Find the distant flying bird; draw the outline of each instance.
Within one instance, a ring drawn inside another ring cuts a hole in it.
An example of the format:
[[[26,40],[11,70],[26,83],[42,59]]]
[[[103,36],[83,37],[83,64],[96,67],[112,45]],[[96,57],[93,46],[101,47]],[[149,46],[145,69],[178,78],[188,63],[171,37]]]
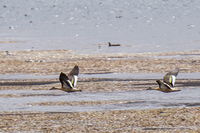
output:
[[[159,87],[155,89],[154,89],[150,87],[149,86],[148,90],[158,90],[164,92],[169,92],[180,91],[182,90],[175,89],[174,86],[176,78],[176,76],[177,76],[179,72],[179,68],[176,68],[166,74],[163,79],[163,82],[159,80],[156,80],[157,84],[158,82]]]
[[[67,92],[72,92],[79,91],[81,92],[82,90],[75,88],[75,87],[77,83],[79,71],[79,67],[76,65],[67,76],[65,73],[61,72],[59,77],[60,83],[61,81],[61,87],[59,88],[53,87],[49,90],[61,90]]]
[[[111,44],[109,41],[108,44],[109,47],[114,46],[122,46],[119,44]]]

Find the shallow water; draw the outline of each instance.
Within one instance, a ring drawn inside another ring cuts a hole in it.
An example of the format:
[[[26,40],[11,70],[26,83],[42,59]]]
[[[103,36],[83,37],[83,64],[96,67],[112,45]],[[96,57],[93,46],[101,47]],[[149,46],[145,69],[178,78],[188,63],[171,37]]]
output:
[[[115,79],[113,78],[120,79],[162,79],[163,77],[166,73],[98,73],[92,73],[90,74],[79,74],[79,78],[110,78]],[[31,79],[54,79],[59,77],[59,72],[58,75],[50,75],[32,74],[12,74],[0,75],[0,80],[14,80]],[[200,75],[200,73],[179,73],[177,77],[177,79],[199,79]]]
[[[54,112],[66,112],[89,111],[114,110],[125,110],[130,109],[134,110],[143,109],[150,109],[170,107],[195,106],[200,106],[200,88],[193,89],[190,85],[188,89],[184,87],[180,92],[165,93],[153,90],[141,90],[122,92],[97,93],[83,93],[85,92],[68,93],[60,91],[38,90],[0,90],[0,95],[7,95],[11,94],[17,97],[0,97],[0,111],[36,111],[47,112],[45,111]],[[114,80],[115,79],[119,80],[152,79],[161,79],[166,74],[160,73],[109,73],[105,74],[80,74],[79,77],[82,78],[105,78]],[[91,105],[81,106],[82,105],[76,106],[31,106],[30,103],[51,102],[55,102],[58,101],[64,101],[68,102],[73,101],[122,101],[122,103],[114,104],[109,104],[90,106]],[[28,79],[45,79],[58,78],[58,75],[45,75],[23,74],[12,74],[10,75],[0,75],[0,79],[5,81],[14,80],[19,79],[17,80]],[[200,73],[179,73],[177,78],[182,79],[199,79]]]
[[[125,1],[123,0],[114,1],[93,0],[85,1],[79,0],[75,1],[69,0],[67,1],[63,0],[57,1],[53,0],[45,1],[16,0],[15,2],[8,0],[1,2],[0,15],[0,26],[1,34],[0,32],[1,50],[3,51],[24,50],[31,49],[40,50],[65,49],[76,50],[80,53],[127,53],[150,52],[172,51],[195,50],[200,49],[199,33],[200,29],[199,23],[200,19],[199,9],[200,2],[191,0],[176,0],[172,1],[166,0],[155,1],[147,0],[146,1],[138,0],[134,1],[130,0]],[[109,47],[106,45],[102,45],[99,50],[99,44],[107,44],[110,40],[111,43],[120,43],[122,47]]]
[[[36,111],[47,112],[45,111],[54,112],[68,112],[91,111],[114,110],[122,110],[133,109],[131,110],[148,109],[163,108],[183,107],[200,106],[200,88],[184,88],[180,92],[164,93],[159,91],[153,90],[142,90],[123,92],[96,93],[66,93],[63,92],[53,93],[53,91],[49,91],[41,90],[43,91],[23,90],[14,90],[10,91],[6,90],[1,90],[0,93],[3,94],[10,94],[21,95],[26,96],[24,95],[29,95],[28,97],[24,97],[0,98],[0,104],[1,106],[0,111]],[[27,105],[27,103],[50,102],[55,102],[58,101],[68,101],[66,102],[75,101],[126,101],[125,103],[111,104],[100,105],[92,106],[88,105],[82,106],[70,106],[72,105],[66,106],[67,105],[59,106],[35,106]]]

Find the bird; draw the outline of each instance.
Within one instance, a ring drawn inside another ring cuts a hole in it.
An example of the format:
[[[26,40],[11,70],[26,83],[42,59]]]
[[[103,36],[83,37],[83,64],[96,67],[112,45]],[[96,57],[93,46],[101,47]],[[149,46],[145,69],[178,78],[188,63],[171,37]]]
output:
[[[83,90],[79,89],[75,88],[75,87],[77,83],[79,71],[79,68],[76,64],[75,66],[67,76],[65,73],[61,72],[59,77],[60,83],[61,81],[61,86],[60,88],[54,87],[53,87],[49,90],[61,90],[67,92],[74,92],[78,91],[80,92]]]
[[[11,55],[13,54],[8,51],[6,51],[6,55]]]
[[[176,77],[177,76],[179,72],[179,68],[176,68],[172,70],[166,74],[163,78],[163,82],[159,80],[156,80],[156,81],[158,84],[160,86],[154,89],[151,87],[148,88],[148,90],[158,90],[164,92],[169,92],[182,91],[178,89],[176,89],[174,88]]]
[[[108,44],[109,47],[114,46],[122,46],[119,44],[111,44],[109,41]]]

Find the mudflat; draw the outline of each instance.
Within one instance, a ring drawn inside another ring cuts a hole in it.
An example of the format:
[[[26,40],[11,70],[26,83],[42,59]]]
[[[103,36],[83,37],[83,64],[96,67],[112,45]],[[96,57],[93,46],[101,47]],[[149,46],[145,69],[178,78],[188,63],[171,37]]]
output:
[[[200,107],[194,107],[188,108],[182,107],[184,108],[166,108],[160,109],[138,110],[125,110],[103,111],[77,112],[73,113],[63,112],[48,112],[44,113],[36,112],[1,112],[0,116],[1,124],[0,128],[1,132],[153,132],[190,132],[188,133],[200,132]]]
[[[0,131],[5,132],[79,132],[200,132],[200,107],[181,107],[179,108],[166,108],[158,109],[136,110],[122,110],[100,111],[76,112],[55,112],[9,111],[0,111],[1,121]],[[53,75],[58,74],[62,71],[67,73],[76,65],[78,65],[80,69],[80,74],[123,73],[164,73],[176,67],[180,68],[180,73],[198,73],[200,64],[200,51],[197,50],[193,51],[178,52],[147,53],[115,54],[78,54],[74,51],[66,50],[49,50],[31,51],[9,51],[9,54],[5,52],[0,52],[0,74],[5,76],[8,74],[32,74]],[[149,85],[156,87],[157,85],[154,79],[127,79],[123,80],[116,76],[116,79],[92,78],[79,78],[77,88],[81,88],[84,92],[118,92],[140,90],[146,90]],[[0,90],[48,90],[53,86],[60,86],[59,80],[56,78],[47,78],[43,79],[23,79],[1,80],[0,83]],[[58,106],[69,105],[73,106],[82,105],[96,105],[121,103],[127,101],[88,101],[90,102],[78,101],[69,102],[63,101],[57,102],[48,102],[28,103],[32,106],[47,106],[54,105]],[[198,88],[199,86],[199,79],[176,79],[176,87],[183,89],[187,87]],[[0,98],[23,97],[31,96],[32,95],[0,94]]]
[[[102,53],[96,54],[77,54],[77,52],[69,50],[42,50],[34,51],[28,50],[30,51],[11,51],[8,56],[5,52],[0,52],[0,57],[1,69],[0,74],[27,73],[34,73],[45,74],[50,75],[48,74],[58,73],[61,71],[67,72],[71,70],[76,63],[80,68],[80,73],[84,74],[93,73],[107,73],[111,72],[116,73],[158,73],[156,72],[164,73],[176,67],[180,68],[182,73],[199,72],[199,68],[200,60],[199,62],[200,54],[200,50],[182,52],[176,51],[178,52],[144,53],[135,53],[127,54],[129,53],[117,54],[100,54]]]

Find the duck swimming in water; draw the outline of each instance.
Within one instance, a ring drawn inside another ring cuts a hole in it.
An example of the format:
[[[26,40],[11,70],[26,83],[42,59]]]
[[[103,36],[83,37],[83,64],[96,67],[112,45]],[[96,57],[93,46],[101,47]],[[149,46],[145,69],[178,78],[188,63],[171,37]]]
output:
[[[119,44],[111,44],[109,41],[108,44],[109,47],[114,46],[122,46]]]
[[[180,91],[182,90],[175,89],[174,86],[176,78],[176,76],[177,76],[179,72],[179,68],[176,68],[166,74],[163,79],[163,82],[159,80],[156,80],[157,84],[158,82],[159,87],[155,89],[154,89],[151,87],[148,88],[148,90],[158,90],[164,92],[171,92]]]
[[[79,72],[79,67],[76,65],[67,76],[65,73],[61,72],[59,77],[60,83],[61,81],[61,87],[59,88],[53,87],[49,90],[61,90],[66,92],[70,92],[81,91],[79,92],[83,91],[74,87],[76,86]]]

